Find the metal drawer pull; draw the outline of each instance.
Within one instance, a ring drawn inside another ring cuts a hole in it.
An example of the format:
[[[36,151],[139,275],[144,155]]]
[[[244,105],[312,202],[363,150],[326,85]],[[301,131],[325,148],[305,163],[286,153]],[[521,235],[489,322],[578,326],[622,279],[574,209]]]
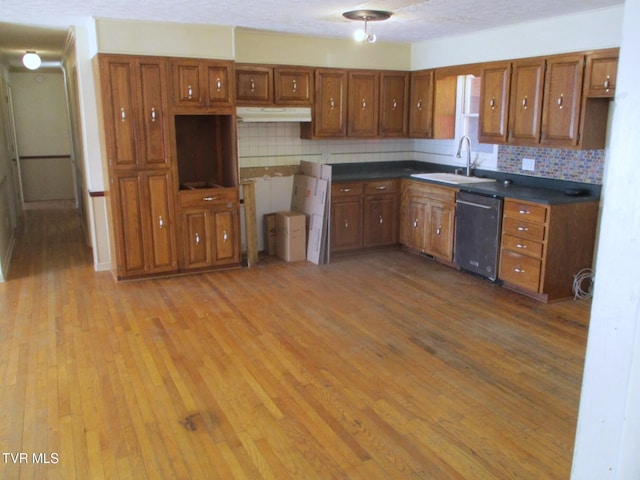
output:
[[[514,272],[519,273],[525,273],[525,270],[518,267],[515,267],[514,270]]]
[[[470,202],[462,200],[456,200],[457,205],[458,204],[463,204],[469,206],[475,207],[488,210],[491,210],[492,208],[491,206],[479,204],[478,203]]]
[[[200,238],[199,233],[196,233],[195,236],[195,244],[198,245],[200,244]]]
[[[377,188],[375,189],[380,190],[386,190],[387,186],[384,185],[380,185],[375,187]]]
[[[255,83],[253,78],[251,78],[250,81],[250,88],[251,92],[254,92],[255,90]]]
[[[351,188],[342,188],[341,187],[340,192],[350,192],[351,190]]]
[[[206,196],[208,197],[203,197],[202,201],[212,201],[216,200],[217,197],[213,196]]]
[[[528,228],[526,227],[520,226],[516,228],[518,229],[516,230],[521,231],[528,231]]]
[[[530,211],[526,210],[519,210],[519,212],[517,213],[521,214],[526,215],[530,214]]]
[[[187,93],[188,93],[187,97],[190,101],[193,97],[193,89],[191,85],[188,85]]]
[[[157,116],[155,108],[151,108],[151,121],[154,122],[156,121]]]
[[[292,92],[295,93],[297,92],[297,82],[294,78],[292,81]]]
[[[526,249],[527,247],[527,245],[521,244],[516,244],[516,248],[522,249]]]

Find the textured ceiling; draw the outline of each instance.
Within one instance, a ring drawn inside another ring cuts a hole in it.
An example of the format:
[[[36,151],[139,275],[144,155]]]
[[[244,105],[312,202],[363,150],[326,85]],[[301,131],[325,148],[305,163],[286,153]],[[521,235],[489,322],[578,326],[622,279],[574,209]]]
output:
[[[6,63],[27,49],[57,50],[58,59],[66,38],[66,27],[73,24],[85,23],[88,17],[95,17],[225,25],[288,33],[348,38],[354,30],[353,22],[343,18],[342,13],[349,10],[364,9],[378,9],[391,11],[394,15],[387,21],[370,23],[370,30],[377,35],[380,41],[413,42],[471,32],[500,26],[623,4],[623,0],[463,0],[385,0],[359,3],[331,0],[236,0],[230,1],[195,0],[0,0],[0,56]],[[50,29],[38,32],[42,26]]]

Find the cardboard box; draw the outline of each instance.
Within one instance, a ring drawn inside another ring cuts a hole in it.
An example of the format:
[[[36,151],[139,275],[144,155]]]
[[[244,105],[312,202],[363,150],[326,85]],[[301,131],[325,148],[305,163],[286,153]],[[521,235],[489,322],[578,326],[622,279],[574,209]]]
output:
[[[263,215],[264,240],[265,252],[269,255],[276,255],[277,252],[276,247],[276,213],[271,213]]]
[[[292,211],[276,212],[276,247],[278,256],[288,262],[300,261],[306,259],[306,219],[304,214]]]

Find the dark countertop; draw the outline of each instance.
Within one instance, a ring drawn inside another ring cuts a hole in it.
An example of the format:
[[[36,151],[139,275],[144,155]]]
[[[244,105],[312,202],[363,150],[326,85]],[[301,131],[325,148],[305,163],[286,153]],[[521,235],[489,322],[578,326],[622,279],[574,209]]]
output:
[[[501,198],[510,198],[552,205],[557,204],[591,201],[599,201],[601,186],[599,185],[505,173],[485,170],[475,170],[475,176],[480,177],[495,178],[496,182],[455,185],[436,181],[411,177],[412,173],[454,172],[456,167],[417,161],[394,161],[390,162],[377,162],[336,164],[332,164],[332,182],[402,178],[407,178],[417,181],[436,184],[474,193]],[[578,190],[584,194],[575,196],[566,194],[564,190]]]

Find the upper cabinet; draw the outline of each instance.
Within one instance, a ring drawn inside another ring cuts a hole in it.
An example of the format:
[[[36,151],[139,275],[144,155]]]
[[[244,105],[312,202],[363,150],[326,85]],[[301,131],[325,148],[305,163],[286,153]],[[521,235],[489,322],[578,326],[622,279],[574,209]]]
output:
[[[148,168],[169,167],[170,155],[167,147],[169,126],[167,98],[167,63],[163,57],[138,57],[119,55],[100,55],[99,61],[106,135],[107,156],[110,167],[115,169],[126,168]]]
[[[479,141],[487,143],[501,143],[506,141],[507,137],[507,117],[509,105],[509,92],[511,73],[511,63],[506,62],[504,63],[493,63],[483,66],[481,72],[481,87],[480,120],[478,136]]]
[[[511,93],[510,98],[508,138],[508,143],[534,143],[538,141],[540,134],[545,67],[544,59],[518,60],[512,64]]]
[[[366,137],[375,137],[378,133],[378,127],[379,109],[378,105],[379,97],[379,72],[375,71],[360,71],[354,70],[348,72],[348,120],[347,133],[349,136]]]
[[[617,49],[610,49],[593,53],[587,56],[587,60],[585,74],[585,95],[588,97],[614,97],[617,77],[618,59],[619,50]]]
[[[312,68],[292,66],[276,66],[252,64],[236,64],[236,101],[239,106],[311,106],[313,99],[313,89],[314,81]]]
[[[238,64],[235,69],[236,83],[236,99],[238,104],[247,105],[268,105],[273,103],[273,70],[271,67],[259,65],[248,65]]]
[[[547,68],[545,80],[545,91],[543,101],[543,110],[541,136],[541,144],[550,146],[567,147],[577,146],[579,139],[579,121],[584,63],[584,55],[568,55],[547,59]]]
[[[274,102],[276,105],[307,106],[311,106],[313,99],[313,87],[314,83],[313,68],[276,66],[274,69]]]
[[[379,136],[384,137],[406,137],[408,133],[408,117],[409,81],[410,77],[408,72],[388,72],[384,71],[380,73],[380,94],[379,117]]]
[[[173,77],[173,91],[174,109],[178,111],[193,110],[213,110],[217,108],[234,106],[235,99],[234,68],[234,61],[228,61],[190,59],[171,59],[171,66]]]
[[[411,72],[410,83],[409,122],[409,136],[412,138],[431,138],[433,134],[433,102],[434,80],[434,70],[422,70],[420,71]]]
[[[334,69],[320,68],[315,70],[315,90],[313,110],[313,119],[311,123],[301,123],[301,134],[302,138],[325,137],[345,137],[347,130],[347,70],[341,69]]]

